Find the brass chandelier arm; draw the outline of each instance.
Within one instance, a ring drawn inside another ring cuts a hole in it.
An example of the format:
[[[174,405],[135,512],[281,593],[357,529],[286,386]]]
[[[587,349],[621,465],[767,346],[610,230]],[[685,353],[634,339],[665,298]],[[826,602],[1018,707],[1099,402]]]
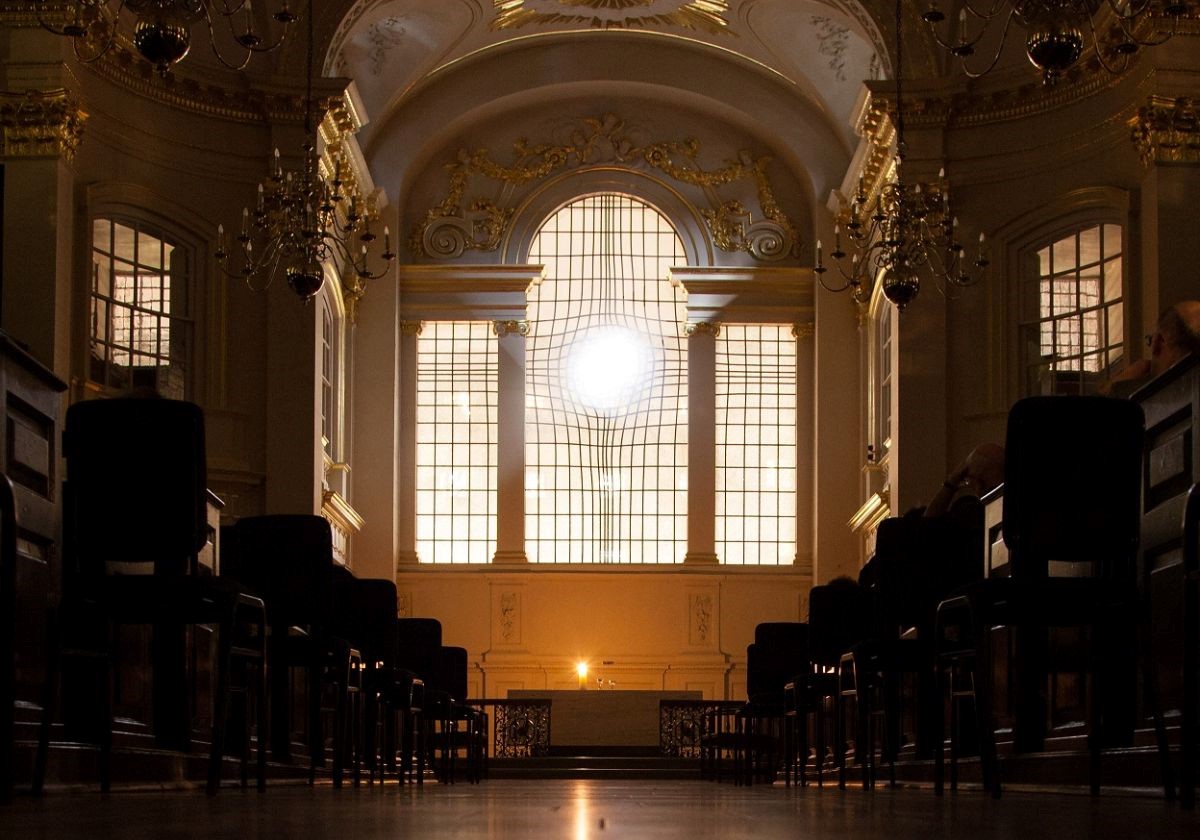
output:
[[[1160,45],[1178,33],[1180,19],[1195,6],[1195,0],[1061,0],[995,0],[989,9],[981,10],[968,0],[960,7],[957,42],[943,38],[937,27],[947,19],[935,0],[931,0],[927,11],[921,15],[936,43],[959,59],[964,74],[971,78],[978,78],[996,68],[1014,19],[1026,33],[1025,53],[1031,63],[1042,71],[1044,84],[1050,85],[1079,62],[1086,52],[1091,52],[1104,70],[1115,75],[1126,71],[1132,55],[1142,48]],[[967,67],[967,60],[990,29],[992,20],[1008,12],[993,57],[983,70]],[[1138,34],[1139,21],[1167,17],[1172,21],[1169,31],[1157,37],[1143,37]],[[1111,17],[1112,30],[1120,38],[1115,45],[1106,45],[1101,28],[1108,26]],[[968,36],[968,17],[980,20],[980,27],[974,38]],[[1115,53],[1120,59],[1114,59],[1110,53]]]
[[[191,42],[191,27],[202,20],[208,32],[210,47],[219,63],[232,70],[244,70],[253,54],[271,51],[279,47],[287,36],[289,25],[297,19],[289,8],[287,0],[282,0],[270,18],[283,26],[278,36],[267,42],[255,30],[250,0],[239,0],[232,4],[226,0],[69,0],[55,3],[51,0],[35,0],[34,5],[39,24],[52,33],[71,38],[74,54],[83,63],[94,62],[106,54],[116,42],[123,12],[127,10],[138,19],[130,39],[139,54],[153,65],[160,75],[165,77],[172,67],[189,53]],[[240,61],[230,60],[218,44],[216,19],[225,20],[231,38],[244,53]],[[69,22],[61,25],[47,19],[45,11],[52,4],[68,11]],[[245,30],[240,32],[236,28],[235,18],[243,13],[246,17]]]

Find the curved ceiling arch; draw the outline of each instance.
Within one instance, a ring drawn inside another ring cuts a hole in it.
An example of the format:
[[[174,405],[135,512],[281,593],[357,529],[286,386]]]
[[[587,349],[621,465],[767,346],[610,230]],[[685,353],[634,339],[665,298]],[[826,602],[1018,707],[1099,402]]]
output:
[[[645,40],[635,34],[628,37],[654,49],[658,73],[646,74],[630,64],[628,54],[611,50],[611,40],[570,38],[517,45],[483,63],[468,61],[455,64],[402,98],[384,120],[378,120],[363,150],[376,181],[394,195],[401,194],[406,170],[426,165],[448,139],[473,123],[488,119],[501,110],[538,102],[548,111],[561,102],[593,99],[600,110],[612,110],[603,103],[652,96],[659,106],[685,106],[696,114],[712,116],[739,127],[779,155],[816,195],[840,180],[853,151],[848,137],[817,104],[796,95],[795,88],[777,77],[768,76],[743,62],[722,63],[720,72],[713,72],[712,56],[675,41]]]

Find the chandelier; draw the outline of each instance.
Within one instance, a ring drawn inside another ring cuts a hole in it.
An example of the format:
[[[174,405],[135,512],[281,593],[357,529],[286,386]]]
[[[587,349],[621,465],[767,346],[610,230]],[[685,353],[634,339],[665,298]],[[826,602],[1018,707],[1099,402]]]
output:
[[[931,0],[928,10],[922,16],[938,43],[959,59],[965,73],[975,79],[996,67],[1010,29],[1014,23],[1025,32],[1026,54],[1030,62],[1041,71],[1045,85],[1052,85],[1089,50],[1107,71],[1116,74],[1124,71],[1132,55],[1141,48],[1161,44],[1174,35],[1180,20],[1196,4],[1182,0],[981,0],[986,6],[979,8],[970,0],[965,0],[958,14],[957,39],[943,38],[938,26],[947,19],[935,0]],[[968,63],[980,43],[995,26],[1000,32],[994,54],[984,63],[971,68]],[[1170,31],[1144,34],[1143,22],[1153,18],[1171,19]]]
[[[34,4],[41,26],[56,34],[71,37],[77,58],[88,63],[106,54],[116,41],[124,11],[131,13],[134,20],[130,39],[139,54],[154,66],[162,77],[190,51],[192,26],[202,25],[207,29],[213,53],[224,66],[237,70],[244,69],[253,54],[273,50],[281,44],[289,26],[296,18],[289,9],[287,0],[281,0],[270,18],[281,27],[277,35],[269,39],[255,30],[255,20],[251,0],[64,0],[35,0]],[[218,39],[232,42],[232,46],[219,47]],[[217,29],[228,30],[228,37],[218,37]]]
[[[896,0],[896,149],[892,173],[876,195],[870,196],[861,176],[855,193],[835,218],[835,246],[830,255],[835,261],[840,280],[831,284],[824,278],[829,268],[823,263],[821,241],[817,241],[815,272],[822,286],[833,293],[849,290],[860,305],[869,302],[875,279],[879,278],[882,294],[901,311],[919,295],[922,274],[933,274],[946,293],[950,288],[970,286],[979,280],[989,263],[982,232],[973,262],[968,259],[957,234],[958,221],[951,211],[948,183],[943,169],[934,183],[908,182],[904,178],[905,134],[903,102],[902,45],[900,30],[902,0]]]
[[[303,163],[298,171],[285,170],[280,162],[279,149],[275,149],[273,163],[266,179],[258,185],[255,208],[243,207],[240,231],[233,237],[236,244],[228,248],[223,224],[218,226],[216,260],[226,276],[244,279],[252,290],[261,291],[270,286],[281,267],[290,288],[305,301],[319,293],[324,280],[323,263],[332,259],[343,266],[343,286],[347,295],[357,300],[365,291],[366,282],[384,277],[396,255],[391,248],[389,229],[383,227],[383,265],[376,273],[368,263],[368,253],[377,237],[371,228],[378,214],[371,201],[360,201],[356,188],[344,192],[341,155],[334,155],[334,175],[328,182],[321,172],[312,120],[313,42],[311,4],[309,0],[307,72],[305,102],[305,132],[308,139],[303,145]],[[230,269],[231,251],[240,255],[240,268]]]

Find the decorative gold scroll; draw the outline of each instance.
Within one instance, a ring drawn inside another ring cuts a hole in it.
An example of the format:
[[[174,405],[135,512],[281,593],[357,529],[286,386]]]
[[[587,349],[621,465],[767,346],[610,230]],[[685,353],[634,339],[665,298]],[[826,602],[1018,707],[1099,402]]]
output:
[[[426,212],[411,232],[410,247],[415,254],[440,259],[455,259],[468,250],[497,251],[513,218],[514,210],[484,198],[464,199],[473,178],[480,177],[513,187],[539,181],[564,170],[583,167],[602,162],[634,167],[650,167],[677,181],[701,188],[712,205],[700,211],[718,248],[730,252],[745,251],[759,261],[775,261],[799,255],[798,230],[777,203],[767,172],[771,157],[753,157],[747,150],[721,168],[706,170],[698,162],[701,147],[696,140],[658,142],[640,146],[626,133],[623,121],[610,114],[597,119],[584,119],[568,145],[532,144],[523,138],[514,143],[512,164],[496,163],[489,149],[459,150],[456,161],[445,166],[450,178],[447,198]],[[751,180],[755,184],[760,211],[758,220],[739,200],[720,200],[717,189],[742,180]]]
[[[530,25],[582,25],[598,28],[646,28],[658,26],[674,26],[715,35],[736,34],[730,30],[728,18],[729,4],[727,0],[494,0],[496,16],[489,27],[493,30],[517,29]],[[555,4],[562,10],[554,11]]]

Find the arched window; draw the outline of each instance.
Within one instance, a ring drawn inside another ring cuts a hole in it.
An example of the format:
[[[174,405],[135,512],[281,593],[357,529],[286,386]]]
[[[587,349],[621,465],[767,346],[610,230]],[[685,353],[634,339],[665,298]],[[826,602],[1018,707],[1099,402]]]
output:
[[[190,256],[188,251],[151,226],[137,220],[95,218],[92,224],[91,272],[89,286],[89,380],[104,389],[153,388],[169,398],[191,398],[193,324]]]
[[[528,262],[546,265],[546,278],[529,296],[526,365],[526,545],[530,562],[617,563],[680,563],[686,553],[687,361],[683,327],[686,317],[682,292],[668,281],[669,268],[686,263],[683,244],[665,217],[653,207],[628,195],[600,194],[574,200],[548,218],[532,242]]]
[[[1093,393],[1100,383],[1119,367],[1124,357],[1124,277],[1122,228],[1115,224],[1090,224],[1061,234],[1026,251],[1021,263],[1023,394]]]

